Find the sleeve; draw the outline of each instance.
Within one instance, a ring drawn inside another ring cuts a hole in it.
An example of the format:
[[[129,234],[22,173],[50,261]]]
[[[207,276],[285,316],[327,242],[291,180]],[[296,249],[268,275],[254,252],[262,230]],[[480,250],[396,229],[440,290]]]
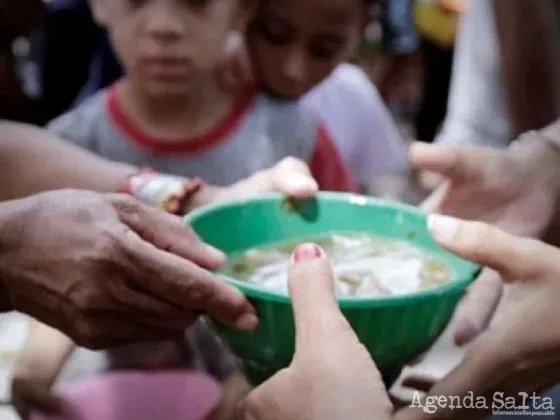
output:
[[[332,191],[359,192],[359,187],[341,157],[327,130],[323,124],[319,124],[317,130],[316,143],[310,159],[308,163],[313,176],[317,181],[321,190]]]
[[[462,145],[474,145],[500,147],[506,147],[512,138],[512,128],[507,106],[500,61],[498,37],[490,1],[469,1],[461,22],[453,60],[453,74],[450,89],[447,114],[441,132],[435,140],[439,143]]]
[[[353,169],[361,182],[368,182],[381,175],[393,175],[405,173],[409,170],[408,155],[408,150],[405,140],[375,87],[370,81],[366,80],[361,91],[361,101],[352,101],[361,107],[355,111],[360,119],[356,125],[362,131],[357,135],[364,140],[360,142],[363,146],[357,148],[356,165]]]
[[[100,97],[96,95],[85,102],[76,108],[51,121],[47,126],[48,130],[59,137],[76,145],[84,148],[95,153],[97,150],[95,139],[95,127],[96,121],[103,110],[103,103]]]
[[[345,95],[344,100],[349,118],[352,118],[352,126],[347,129],[352,131],[355,144],[352,150],[352,170],[360,182],[367,183],[382,175],[399,175],[409,170],[408,155],[408,150],[405,140],[375,86],[361,68],[354,66],[345,66],[340,73],[340,96]]]
[[[381,175],[400,175],[409,171],[407,146],[397,126],[374,85],[366,74],[360,67],[349,64],[341,64],[325,83],[319,86],[304,99],[305,105],[325,122],[339,151],[358,182],[366,184]]]

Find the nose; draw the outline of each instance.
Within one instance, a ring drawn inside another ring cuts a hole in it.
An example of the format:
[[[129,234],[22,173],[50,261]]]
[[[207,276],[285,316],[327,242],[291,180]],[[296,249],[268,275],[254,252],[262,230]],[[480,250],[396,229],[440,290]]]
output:
[[[153,5],[148,12],[144,21],[146,30],[152,36],[163,39],[172,39],[181,36],[184,29],[183,22],[180,15],[181,11],[176,6],[173,1],[165,1],[161,2],[153,2]]]
[[[293,84],[297,84],[301,83],[305,80],[306,66],[306,56],[305,52],[300,49],[293,49],[286,55],[282,69],[282,73],[286,80]]]

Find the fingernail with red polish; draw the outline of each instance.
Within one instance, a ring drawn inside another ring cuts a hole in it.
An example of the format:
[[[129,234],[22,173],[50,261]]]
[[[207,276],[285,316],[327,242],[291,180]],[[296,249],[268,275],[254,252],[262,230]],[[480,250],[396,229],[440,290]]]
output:
[[[292,255],[292,263],[298,263],[312,260],[320,258],[324,255],[324,251],[319,245],[312,243],[306,243],[308,244],[303,244],[299,246],[295,250]]]

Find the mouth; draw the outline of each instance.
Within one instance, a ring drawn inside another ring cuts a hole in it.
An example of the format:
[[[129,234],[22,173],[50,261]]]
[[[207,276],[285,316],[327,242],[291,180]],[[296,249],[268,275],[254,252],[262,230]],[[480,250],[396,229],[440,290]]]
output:
[[[263,85],[261,88],[267,95],[273,98],[278,100],[289,101],[296,100],[303,96],[305,94],[299,93],[286,93],[280,92],[277,90],[269,86]]]
[[[150,75],[157,77],[168,78],[172,79],[184,77],[189,74],[191,65],[190,65],[189,61],[181,58],[173,57],[150,57],[142,60],[142,65]]]

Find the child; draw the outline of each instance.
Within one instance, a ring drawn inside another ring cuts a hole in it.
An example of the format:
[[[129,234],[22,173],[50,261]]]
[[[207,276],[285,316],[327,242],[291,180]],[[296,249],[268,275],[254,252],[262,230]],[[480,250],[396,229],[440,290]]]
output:
[[[321,117],[355,178],[362,184],[369,185],[381,175],[394,175],[407,178],[409,170],[406,146],[376,89],[367,76],[358,66],[344,63],[356,53],[369,17],[369,9],[374,1],[362,0],[330,1],[326,0],[262,0],[255,20],[248,35],[248,44],[257,76],[263,88],[273,96],[290,100],[300,98],[303,107]]]
[[[248,89],[238,95],[221,90],[215,75],[229,31],[242,31],[251,14],[251,0],[94,0],[92,4],[96,19],[106,27],[126,75],[120,82],[86,101],[79,107],[51,123],[50,128],[60,136],[113,160],[123,161],[184,177],[201,177],[203,181],[218,185],[230,185],[250,176],[267,175],[263,170],[290,156],[306,161],[321,188],[333,190],[355,190],[356,186],[320,121],[296,103],[273,100]],[[235,363],[209,332],[199,325],[189,332],[187,344],[183,339],[173,343],[148,343],[109,352],[110,369],[200,367],[212,373],[225,384],[223,400],[227,406],[219,414],[229,415],[228,409],[247,388],[241,385]],[[14,390],[25,388],[25,384],[41,381],[45,393],[72,346],[71,341],[57,346],[57,355],[38,355],[40,346],[29,346],[17,369],[21,374],[14,383]],[[162,177],[145,181],[149,174],[139,174],[129,185],[135,191],[137,181],[149,186],[141,189],[149,197],[152,188],[161,190],[168,180]],[[36,370],[25,368],[33,359],[54,358],[57,365]],[[29,343],[42,334],[49,335],[42,342],[57,340],[57,334],[35,325]]]

